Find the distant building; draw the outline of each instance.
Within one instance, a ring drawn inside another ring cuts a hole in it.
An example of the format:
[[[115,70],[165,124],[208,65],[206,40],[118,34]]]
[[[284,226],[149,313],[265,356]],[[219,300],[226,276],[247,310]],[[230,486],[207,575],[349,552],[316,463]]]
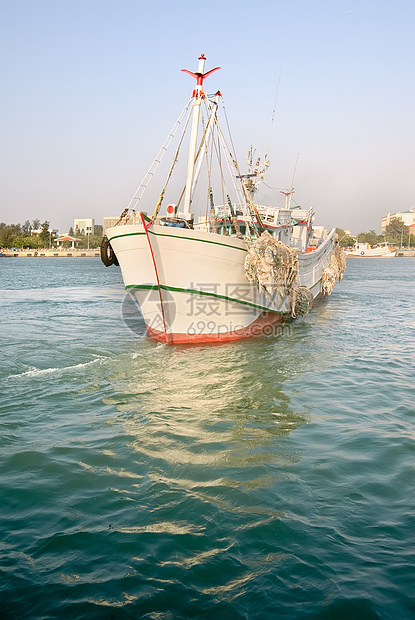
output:
[[[111,217],[113,216],[104,217],[103,220],[103,234],[105,235],[107,229],[116,225],[120,220],[120,215]]]
[[[33,237],[38,237],[42,231],[42,229],[31,229],[30,234]],[[52,235],[52,236],[56,236],[59,234],[57,229],[50,229],[49,227],[48,233]]]
[[[320,225],[315,225],[317,226],[313,226],[313,230],[314,238],[317,239],[323,239],[326,232],[324,226]]]
[[[73,229],[76,234],[89,235],[93,234],[94,230],[94,226],[95,224],[94,219],[90,218],[85,219],[74,219],[74,225]]]
[[[141,219],[140,212],[133,211],[128,214],[122,218],[118,215],[119,216],[108,216],[103,218],[103,234],[105,235],[108,228],[118,225],[133,224],[141,224]],[[142,211],[143,215],[147,215],[148,212]]]
[[[80,239],[67,235],[63,235],[56,239],[57,247],[59,248],[61,243],[66,242],[70,242],[71,244],[71,248],[75,248],[78,241],[79,243]]]
[[[402,212],[392,213],[394,214],[388,213],[388,215],[382,218],[381,223],[381,234],[384,235],[386,231],[386,227],[390,224],[391,220],[396,219],[402,219],[405,225],[411,227],[415,225],[415,207],[411,207],[408,211]],[[410,234],[413,234],[412,229]]]

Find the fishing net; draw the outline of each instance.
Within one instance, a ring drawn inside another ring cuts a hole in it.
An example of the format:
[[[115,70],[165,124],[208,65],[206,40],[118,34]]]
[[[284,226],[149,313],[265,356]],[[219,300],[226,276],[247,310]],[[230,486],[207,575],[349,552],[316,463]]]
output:
[[[291,292],[290,298],[291,302],[291,314],[293,318],[300,316],[303,317],[310,311],[313,305],[313,295],[310,289],[305,286],[299,286],[293,288]]]
[[[266,231],[252,243],[247,244],[247,249],[248,253],[245,260],[245,272],[247,277],[250,282],[257,282],[258,286],[263,289],[268,298],[273,300],[276,294],[280,300],[286,295],[290,295],[296,281],[298,274],[298,266],[297,251],[280,241],[273,238],[268,231]]]
[[[341,247],[336,245],[332,253],[329,266],[322,270],[322,292],[326,295],[330,295],[337,281],[342,279],[346,266],[346,256]]]
[[[334,251],[335,256],[338,263],[339,273],[339,280],[343,279],[343,275],[347,265],[347,260],[346,255],[344,251],[340,246],[336,245]]]

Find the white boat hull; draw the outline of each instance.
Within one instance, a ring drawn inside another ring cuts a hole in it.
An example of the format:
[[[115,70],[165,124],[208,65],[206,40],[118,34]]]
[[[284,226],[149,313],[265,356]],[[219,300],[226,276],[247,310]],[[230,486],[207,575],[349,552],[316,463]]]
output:
[[[364,257],[391,258],[396,256],[396,250],[392,250],[387,247],[376,248],[372,248],[361,248],[354,250],[350,250],[345,252],[347,257],[353,257],[366,258]]]
[[[198,230],[152,225],[147,228],[142,224],[109,227],[106,233],[120,265],[126,289],[134,294],[138,302],[150,337],[172,344],[232,341],[261,334],[272,334],[275,325],[292,314],[289,296],[270,298],[254,284],[247,280],[244,267],[247,250],[243,240]],[[322,245],[310,253],[299,255],[299,275],[297,284],[310,288],[314,299],[321,294],[321,271],[329,265],[334,243],[334,230]]]

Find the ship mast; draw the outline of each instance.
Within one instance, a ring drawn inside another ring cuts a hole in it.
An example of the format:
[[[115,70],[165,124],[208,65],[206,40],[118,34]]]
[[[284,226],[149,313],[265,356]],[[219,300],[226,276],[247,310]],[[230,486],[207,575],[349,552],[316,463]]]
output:
[[[292,194],[295,192],[294,187],[290,187],[292,188],[289,191],[288,189],[285,191],[280,191],[281,194],[285,195],[285,209],[291,209],[291,200]]]
[[[209,139],[216,118],[219,98],[222,94],[218,91],[215,95],[211,112],[210,116],[201,145],[200,144],[199,153],[203,146],[207,146]],[[195,160],[195,169],[193,173],[192,189],[191,190],[193,196],[196,185],[203,161],[203,159],[200,155],[197,166]],[[199,157],[196,155],[196,159]]]
[[[212,73],[221,67],[217,67],[205,73],[204,74],[205,57],[203,53],[198,59],[199,61],[198,70],[196,73],[181,69],[196,79],[197,81],[196,87],[193,92],[193,114],[189,153],[185,195],[184,202],[184,218],[191,219],[190,207],[191,205],[193,180],[197,142],[197,137],[199,121],[200,110],[202,99],[206,97],[206,94],[203,90],[203,80]]]

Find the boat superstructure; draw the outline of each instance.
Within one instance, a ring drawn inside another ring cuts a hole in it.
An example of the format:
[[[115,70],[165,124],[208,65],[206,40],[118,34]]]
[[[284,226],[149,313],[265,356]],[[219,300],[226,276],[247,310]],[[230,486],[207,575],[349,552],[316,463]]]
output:
[[[269,164],[266,158],[263,168],[251,158],[247,175],[241,173],[233,149],[229,148],[218,121],[218,108],[222,95],[218,92],[210,98],[203,89],[203,80],[219,68],[204,73],[205,58],[201,55],[197,72],[186,71],[197,80],[187,114],[179,122],[190,128],[189,152],[184,186],[175,186],[169,195],[170,201],[165,200],[184,138],[183,132],[158,199],[145,205],[142,196],[160,161],[159,155],[116,225],[107,229],[102,248],[102,256],[104,264],[119,263],[126,289],[132,292],[137,300],[146,324],[148,336],[170,344],[231,341],[256,335],[273,333],[274,326],[286,318],[305,314],[312,306],[313,299],[329,293],[345,269],[345,260],[335,242],[334,229],[320,240],[313,236],[314,210],[292,206],[293,187],[285,192],[285,206],[258,205],[255,200],[257,186]],[[171,141],[173,129],[167,141]]]

